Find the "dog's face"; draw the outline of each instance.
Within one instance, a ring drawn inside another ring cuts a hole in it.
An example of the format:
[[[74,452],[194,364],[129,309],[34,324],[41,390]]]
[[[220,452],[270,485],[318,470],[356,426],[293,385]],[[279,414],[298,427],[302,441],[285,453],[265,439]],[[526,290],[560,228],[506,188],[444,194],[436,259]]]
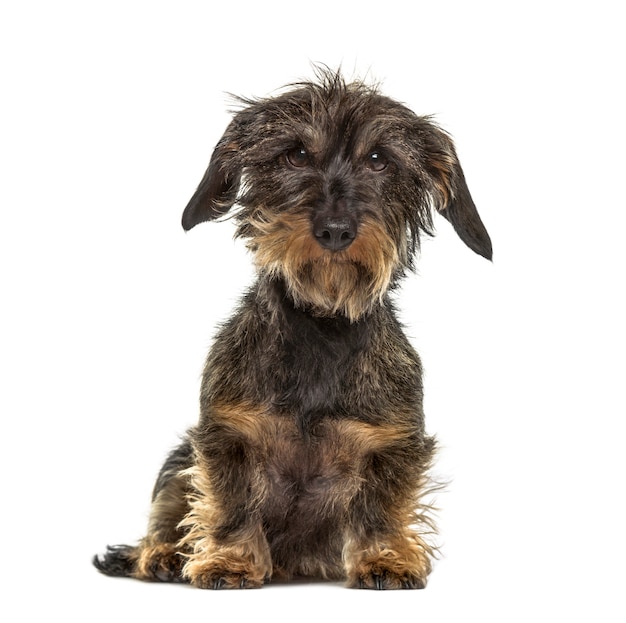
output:
[[[491,260],[491,242],[472,201],[450,137],[429,120],[360,83],[345,84],[339,75],[328,72],[319,83],[305,83],[275,98],[256,101],[245,101],[246,107],[237,113],[215,149],[207,171],[183,215],[183,227],[187,230],[199,223],[219,217],[237,203],[238,235],[247,239],[259,271],[270,278],[282,279],[294,303],[320,315],[342,314],[353,320],[364,314],[412,264],[421,232],[432,233],[432,213],[437,211],[446,217],[469,248]]]

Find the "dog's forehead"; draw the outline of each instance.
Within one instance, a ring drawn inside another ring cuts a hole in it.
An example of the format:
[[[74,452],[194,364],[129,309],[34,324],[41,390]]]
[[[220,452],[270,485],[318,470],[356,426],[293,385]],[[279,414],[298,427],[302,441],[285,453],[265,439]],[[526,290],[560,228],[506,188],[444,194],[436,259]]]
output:
[[[313,85],[309,85],[283,94],[271,100],[269,108],[274,119],[272,123],[276,131],[290,134],[304,143],[312,151],[324,151],[330,148],[349,145],[355,150],[367,149],[380,142],[383,137],[389,138],[405,132],[415,120],[415,114],[402,104],[380,94],[375,90],[360,84],[350,84],[339,88],[331,89]]]

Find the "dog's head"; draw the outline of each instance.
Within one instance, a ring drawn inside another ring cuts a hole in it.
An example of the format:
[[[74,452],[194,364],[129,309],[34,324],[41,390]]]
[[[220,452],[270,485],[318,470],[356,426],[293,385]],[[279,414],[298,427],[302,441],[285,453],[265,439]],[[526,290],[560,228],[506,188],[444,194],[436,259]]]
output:
[[[282,279],[295,303],[325,315],[343,314],[354,320],[366,312],[412,264],[421,232],[432,234],[432,214],[437,211],[449,220],[462,240],[475,252],[491,260],[491,242],[470,195],[451,138],[427,117],[420,117],[401,104],[380,94],[375,88],[359,83],[346,84],[338,73],[322,72],[319,82],[298,84],[275,98],[242,101],[246,107],[237,112],[214,151],[208,169],[183,214],[182,224],[186,231],[203,221],[215,219],[227,213],[237,202],[238,235],[247,239],[260,272],[271,278]]]

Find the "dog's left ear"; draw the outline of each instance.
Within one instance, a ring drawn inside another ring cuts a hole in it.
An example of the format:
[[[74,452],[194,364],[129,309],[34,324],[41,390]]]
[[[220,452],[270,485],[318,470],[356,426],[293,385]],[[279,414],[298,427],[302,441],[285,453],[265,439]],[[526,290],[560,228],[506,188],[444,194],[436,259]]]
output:
[[[469,190],[451,138],[442,130],[430,122],[426,122],[427,127],[425,144],[428,161],[426,165],[435,186],[434,200],[436,209],[450,222],[461,239],[470,249],[489,260],[492,260],[492,245],[490,237],[479,215]]]
[[[215,219],[225,214],[236,201],[241,181],[242,169],[237,157],[239,151],[237,142],[233,138],[236,127],[236,120],[233,120],[224,135],[215,148],[206,171],[197,189],[183,212],[182,221],[183,228],[187,231],[202,222]]]

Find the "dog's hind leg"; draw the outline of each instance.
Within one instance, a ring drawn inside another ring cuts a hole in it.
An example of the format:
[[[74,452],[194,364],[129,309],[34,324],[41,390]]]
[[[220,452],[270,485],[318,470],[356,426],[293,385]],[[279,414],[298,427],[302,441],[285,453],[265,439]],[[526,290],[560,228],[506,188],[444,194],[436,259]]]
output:
[[[192,449],[189,440],[185,439],[180,445],[171,452],[161,469],[154,487],[147,534],[136,546],[124,545],[109,546],[103,556],[94,556],[93,563],[102,573],[113,576],[126,576],[144,580],[163,581],[183,581],[181,573],[184,561],[178,542],[185,533],[178,525],[189,510],[187,499],[189,491],[189,480],[185,472],[192,464]]]

